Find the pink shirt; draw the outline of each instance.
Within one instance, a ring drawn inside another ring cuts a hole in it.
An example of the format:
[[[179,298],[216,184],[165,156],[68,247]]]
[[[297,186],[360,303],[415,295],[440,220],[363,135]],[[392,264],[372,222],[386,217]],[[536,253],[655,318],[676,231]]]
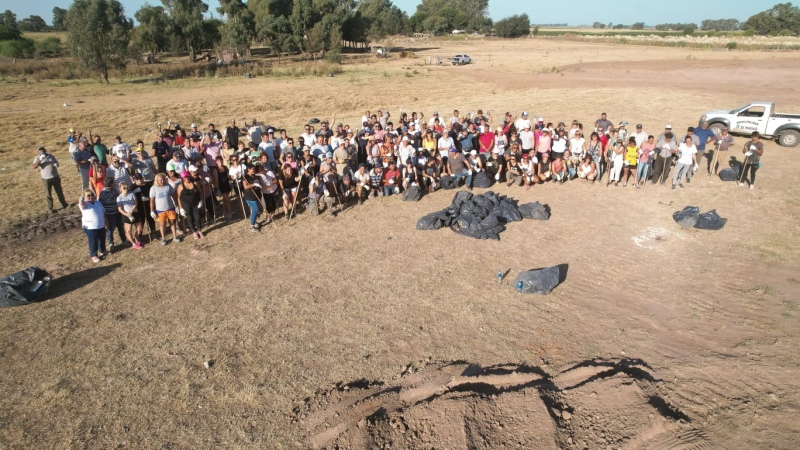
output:
[[[480,149],[480,153],[486,153],[492,150],[494,138],[494,133],[490,132],[485,132],[480,135],[479,139],[482,145]]]

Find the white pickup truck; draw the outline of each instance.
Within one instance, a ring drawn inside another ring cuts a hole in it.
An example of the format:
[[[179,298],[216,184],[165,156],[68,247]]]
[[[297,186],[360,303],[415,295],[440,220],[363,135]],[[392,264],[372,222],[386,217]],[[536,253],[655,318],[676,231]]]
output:
[[[776,139],[781,146],[793,147],[800,143],[800,114],[781,114],[775,112],[775,104],[771,102],[754,102],[744,106],[730,111],[724,110],[709,111],[701,117],[700,122],[707,121],[710,128],[718,135],[723,127],[727,127],[732,134],[750,134],[754,131],[758,131],[763,138],[770,139]]]

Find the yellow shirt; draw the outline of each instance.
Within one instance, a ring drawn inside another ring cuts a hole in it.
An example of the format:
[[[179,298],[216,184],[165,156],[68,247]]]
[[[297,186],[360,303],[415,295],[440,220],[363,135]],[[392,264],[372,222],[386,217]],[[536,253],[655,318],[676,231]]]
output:
[[[636,146],[627,146],[626,148],[625,155],[625,159],[628,163],[628,165],[636,165],[637,161],[637,157],[638,149]]]

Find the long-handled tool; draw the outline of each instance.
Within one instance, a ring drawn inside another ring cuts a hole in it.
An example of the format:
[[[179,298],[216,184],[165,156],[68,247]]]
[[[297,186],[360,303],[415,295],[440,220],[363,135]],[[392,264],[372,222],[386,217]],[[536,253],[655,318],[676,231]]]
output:
[[[295,208],[300,192],[300,187],[302,186],[302,182],[304,174],[305,173],[301,173],[299,178],[298,183],[294,197],[292,207],[290,213],[289,218],[292,218],[294,215]]]

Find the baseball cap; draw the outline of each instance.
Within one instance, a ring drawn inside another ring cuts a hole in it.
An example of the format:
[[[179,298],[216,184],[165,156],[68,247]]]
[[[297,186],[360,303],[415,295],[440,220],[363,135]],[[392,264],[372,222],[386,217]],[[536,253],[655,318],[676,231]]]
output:
[[[522,114],[522,116],[528,116],[528,112],[527,111],[523,111]]]
[[[181,178],[186,178],[190,176],[189,172],[188,171],[184,171],[180,174],[181,176]]]
[[[668,124],[665,126],[665,129],[672,129],[672,125]]]
[[[192,128],[196,128],[197,126],[197,124],[196,123],[192,123],[190,127]]]
[[[190,165],[188,168],[189,172],[196,172],[198,170],[197,166],[193,165]]]
[[[526,160],[529,159],[529,156],[525,154],[523,154],[522,157],[522,159]]]
[[[477,155],[477,151],[475,150],[471,150],[470,153],[470,155]]]
[[[438,111],[434,111],[433,114],[434,115],[438,115],[439,114]]]
[[[70,128],[69,131],[69,133],[73,133],[76,131],[72,128]]]
[[[273,133],[274,135],[275,130],[271,128],[267,130],[268,135],[269,134]]]
[[[542,123],[544,122],[544,118],[540,117],[538,120],[538,122]]]
[[[636,124],[636,128],[638,129],[643,128],[642,124]]]
[[[449,150],[449,152],[457,152],[458,150],[454,147],[450,147]]]
[[[373,168],[378,169],[382,169],[383,167],[382,163],[380,162],[376,162],[373,167]]]
[[[325,156],[327,158],[332,158],[333,156],[334,155],[330,152],[327,152]]]
[[[409,140],[408,136],[403,136],[402,141],[407,141],[405,142],[409,141]]]

